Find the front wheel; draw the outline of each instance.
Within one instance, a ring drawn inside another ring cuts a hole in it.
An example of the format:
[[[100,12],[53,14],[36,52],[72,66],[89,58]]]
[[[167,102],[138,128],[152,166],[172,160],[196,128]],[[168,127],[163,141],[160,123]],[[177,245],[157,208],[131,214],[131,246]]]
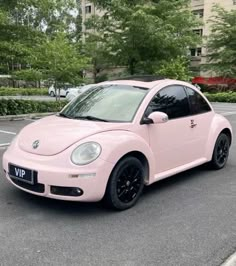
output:
[[[217,170],[222,168],[226,165],[229,154],[230,141],[228,136],[226,134],[222,133],[218,136],[218,137],[216,141],[213,153],[212,159],[210,163],[213,168]]]
[[[137,158],[131,157],[126,157],[117,164],[112,173],[108,182],[106,193],[104,199],[108,206],[114,208],[118,210],[124,210],[129,208],[135,205],[139,198],[142,192],[144,185],[144,179],[145,173],[144,168],[141,162]]]

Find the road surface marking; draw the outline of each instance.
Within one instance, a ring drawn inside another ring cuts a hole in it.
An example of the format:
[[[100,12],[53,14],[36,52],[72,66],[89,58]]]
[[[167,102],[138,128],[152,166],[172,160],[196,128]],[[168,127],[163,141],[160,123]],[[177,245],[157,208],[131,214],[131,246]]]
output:
[[[235,253],[231,255],[221,266],[236,266],[236,253]]]
[[[12,135],[16,135],[16,133],[7,131],[0,130],[0,133],[11,134]]]

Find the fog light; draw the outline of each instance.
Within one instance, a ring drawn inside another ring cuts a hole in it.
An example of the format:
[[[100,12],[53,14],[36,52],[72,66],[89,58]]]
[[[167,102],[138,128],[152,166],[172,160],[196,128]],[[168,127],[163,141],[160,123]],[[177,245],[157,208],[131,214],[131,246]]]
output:
[[[65,196],[69,196],[78,197],[82,195],[83,195],[83,190],[81,188],[77,187],[63,187],[55,186],[51,186],[51,190],[50,188],[51,194]]]
[[[83,192],[80,188],[73,188],[71,191],[71,195],[74,196],[80,196],[84,193]]]

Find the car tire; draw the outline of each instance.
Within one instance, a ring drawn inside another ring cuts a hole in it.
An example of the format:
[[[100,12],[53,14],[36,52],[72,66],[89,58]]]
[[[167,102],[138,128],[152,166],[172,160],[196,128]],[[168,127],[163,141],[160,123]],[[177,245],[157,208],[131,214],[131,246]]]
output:
[[[55,97],[55,93],[52,91],[51,90],[50,95],[51,97]]]
[[[218,136],[218,137],[216,141],[213,153],[212,159],[210,163],[211,168],[217,170],[221,169],[226,165],[229,154],[230,143],[230,139],[229,138],[226,134],[222,133]]]
[[[108,207],[118,210],[124,210],[130,208],[135,205],[139,198],[142,193],[144,185],[144,179],[145,173],[144,168],[141,162],[137,158],[131,157],[126,157],[117,164],[112,172],[108,182],[106,192],[104,197],[104,201]]]

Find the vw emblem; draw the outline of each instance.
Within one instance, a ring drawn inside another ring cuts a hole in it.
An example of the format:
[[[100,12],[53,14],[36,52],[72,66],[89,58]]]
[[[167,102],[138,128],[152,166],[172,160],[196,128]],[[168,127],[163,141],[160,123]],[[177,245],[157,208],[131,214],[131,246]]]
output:
[[[39,140],[35,140],[37,141],[34,141],[32,145],[33,149],[37,149],[39,146]]]

